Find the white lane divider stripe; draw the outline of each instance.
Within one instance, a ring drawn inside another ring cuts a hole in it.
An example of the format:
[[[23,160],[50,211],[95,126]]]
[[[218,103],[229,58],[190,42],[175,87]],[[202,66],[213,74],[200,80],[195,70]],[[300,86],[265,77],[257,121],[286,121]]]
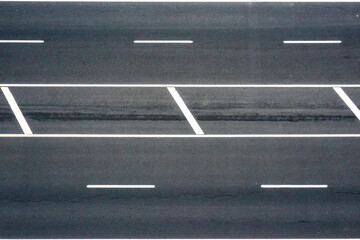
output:
[[[194,42],[191,40],[134,40],[134,43],[137,44],[190,44]]]
[[[29,135],[33,134],[32,133],[32,132],[22,113],[15,100],[13,96],[8,87],[1,87],[1,89],[5,96],[14,114],[24,133],[24,134]]]
[[[33,43],[37,44],[41,44],[44,43],[44,40],[0,40],[0,43],[24,43],[35,44]]]
[[[338,87],[334,87],[335,92],[339,95],[346,104],[359,120],[360,120],[360,110],[358,108],[348,96],[342,89],[343,88]]]
[[[261,188],[328,188],[328,185],[261,185]]]
[[[119,188],[126,189],[137,188],[135,189],[144,188],[155,188],[155,185],[88,185],[85,187],[90,188],[102,188],[106,189],[111,188]]]
[[[297,40],[295,41],[289,40],[285,41],[282,42],[285,44],[340,44],[343,42],[340,40],[323,40],[319,41],[309,40]]]
[[[0,138],[360,138],[360,134],[205,134],[201,135],[191,134],[34,134],[30,135],[18,134],[0,134]]]
[[[174,87],[167,87],[168,90],[183,113],[196,134],[199,135],[205,134],[204,133],[200,127],[191,113],[181,97],[177,91]]]

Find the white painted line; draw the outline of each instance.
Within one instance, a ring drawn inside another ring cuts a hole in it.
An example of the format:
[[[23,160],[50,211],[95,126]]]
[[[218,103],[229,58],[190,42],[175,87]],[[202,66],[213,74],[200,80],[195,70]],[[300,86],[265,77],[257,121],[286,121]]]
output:
[[[141,188],[155,188],[155,185],[88,185],[85,187],[90,188],[106,188],[104,189],[114,188],[131,189],[135,188],[139,189],[139,188],[143,189]]]
[[[27,87],[50,88],[165,88],[169,87],[182,88],[331,88],[335,87],[348,88],[360,88],[360,84],[11,84],[1,83],[0,87]]]
[[[41,44],[45,42],[42,40],[0,40],[0,43],[24,43],[35,44],[33,43],[39,44],[39,43]]]
[[[287,40],[289,41],[283,41],[284,44],[340,44],[343,42],[340,40],[324,40],[318,41],[314,40],[316,41],[310,40],[311,41],[307,40],[301,40],[291,41]]]
[[[32,132],[23,115],[14,98],[8,87],[1,87],[1,89],[5,96],[13,112],[23,131],[25,135],[31,135],[32,133]]]
[[[0,134],[0,138],[360,138],[360,134],[206,134],[202,135],[190,134],[189,135],[183,134],[184,135],[178,134],[34,134],[30,135],[18,134]]]
[[[313,3],[333,3],[360,2],[360,0],[0,0],[0,2],[105,2],[103,3],[110,2],[162,2],[171,3],[182,2],[197,3],[195,2],[206,3],[216,2],[223,3],[294,3],[298,2]]]
[[[328,188],[328,185],[261,185],[261,188]]]
[[[204,133],[189,110],[181,97],[177,91],[174,87],[167,87],[168,90],[183,113],[189,123],[193,129],[196,134],[199,135],[204,134]]]
[[[335,92],[339,95],[346,104],[355,115],[358,119],[359,121],[360,119],[360,111],[356,105],[353,102],[342,89],[343,88],[338,87],[334,87]]]
[[[134,40],[134,43],[137,44],[190,44],[194,42],[191,40]]]

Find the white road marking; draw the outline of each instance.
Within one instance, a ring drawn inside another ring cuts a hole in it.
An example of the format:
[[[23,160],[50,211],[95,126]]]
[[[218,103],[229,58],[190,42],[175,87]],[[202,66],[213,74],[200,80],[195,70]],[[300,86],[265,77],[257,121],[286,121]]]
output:
[[[85,187],[90,188],[121,188],[125,189],[138,188],[155,188],[155,185],[88,185]]]
[[[348,88],[360,88],[360,84],[11,84],[1,83],[0,87],[23,87],[54,88],[109,88],[165,88],[169,87],[180,88],[331,88],[335,87]]]
[[[37,44],[39,43],[41,44],[45,42],[42,40],[0,40],[0,43],[28,43],[32,44],[37,43]]]
[[[137,44],[190,44],[194,42],[191,40],[134,40],[134,43]]]
[[[5,96],[14,114],[24,133],[24,134],[29,135],[33,134],[32,133],[32,132],[22,113],[15,100],[13,96],[8,87],[1,87],[1,89]]]
[[[174,87],[167,87],[168,90],[183,113],[196,134],[199,135],[204,134],[204,133],[200,127],[191,113],[181,97],[177,91]]]
[[[302,2],[313,3],[311,2],[318,3],[337,3],[356,2],[360,2],[360,0],[0,0],[0,2],[106,2],[160,2],[172,3],[181,2],[185,2],[193,3],[191,2],[197,3],[195,2],[209,3],[213,2],[226,3],[281,3],[291,3]]]
[[[261,185],[261,188],[328,188],[328,185]]]
[[[0,138],[360,138],[360,134],[206,134],[202,135],[190,134],[189,135],[183,134],[34,134],[30,135],[18,134],[0,134]]]
[[[310,40],[312,41],[306,40],[298,40],[296,41],[283,41],[284,44],[340,44],[343,42],[340,40],[328,40],[314,41]]]
[[[339,95],[346,104],[359,120],[360,120],[360,110],[358,108],[348,96],[342,89],[343,88],[338,87],[334,87],[335,92]]]

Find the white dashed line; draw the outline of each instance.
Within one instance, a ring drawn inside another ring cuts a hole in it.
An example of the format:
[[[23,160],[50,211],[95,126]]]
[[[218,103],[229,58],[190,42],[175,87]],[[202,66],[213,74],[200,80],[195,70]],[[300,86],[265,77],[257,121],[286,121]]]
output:
[[[135,189],[144,188],[155,188],[155,185],[88,185],[85,187],[90,188],[101,188],[105,189],[114,188],[131,189],[137,188]]]
[[[204,133],[198,124],[188,108],[181,97],[177,91],[174,87],[167,87],[168,90],[183,113],[191,126],[196,134],[199,135],[204,134]]]
[[[261,188],[328,188],[328,185],[261,185]]]
[[[319,41],[309,40],[311,41],[307,40],[299,40],[293,41],[289,40],[287,41],[283,41],[284,44],[340,44],[343,42],[340,40],[323,40]]]
[[[37,44],[41,44],[45,42],[42,40],[0,40],[0,43],[20,43],[25,44],[23,43],[35,44],[33,43]]]
[[[191,40],[134,40],[134,43],[137,44],[190,44],[194,42]]]
[[[5,96],[13,112],[23,131],[25,135],[31,135],[32,133],[32,132],[22,113],[15,100],[13,96],[8,87],[1,87],[1,89]]]
[[[353,102],[342,89],[343,88],[335,87],[334,88],[333,88],[338,95],[339,95],[346,104],[359,120],[360,120],[360,111],[356,105]]]

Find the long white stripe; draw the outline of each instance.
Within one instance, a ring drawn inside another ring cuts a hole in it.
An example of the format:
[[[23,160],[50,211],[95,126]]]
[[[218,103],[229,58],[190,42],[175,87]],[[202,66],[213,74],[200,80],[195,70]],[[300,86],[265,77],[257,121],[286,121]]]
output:
[[[87,185],[87,188],[122,188],[126,189],[135,188],[155,188],[155,185]]]
[[[28,135],[33,133],[32,132],[23,115],[14,98],[8,87],[1,87],[1,89],[5,96],[14,114],[24,133],[24,134]]]
[[[360,121],[360,111],[356,105],[353,102],[342,89],[343,88],[338,87],[334,87],[335,92],[338,94],[347,105],[350,109],[355,115]]]
[[[0,2],[105,2],[103,3],[110,2],[164,2],[168,3],[185,2],[201,2],[205,3],[210,2],[229,3],[233,2],[234,3],[273,3],[271,2],[278,3],[297,3],[295,2],[315,3],[319,2],[320,3],[337,3],[356,2],[360,2],[360,0],[0,0]]]
[[[191,40],[134,40],[134,43],[137,44],[190,44],[194,42]]]
[[[44,41],[42,40],[0,40],[0,43],[44,43]]]
[[[301,40],[291,41],[287,40],[289,41],[283,41],[284,44],[340,44],[343,42],[340,40],[325,40],[317,41],[309,40],[311,41],[307,40]]]
[[[11,84],[1,83],[0,87],[23,87],[54,88],[109,88],[161,88],[165,87],[186,88],[331,88],[335,87],[348,88],[360,88],[360,84]]]
[[[261,188],[328,188],[328,185],[261,185]]]
[[[196,134],[204,134],[204,133],[189,110],[181,97],[177,91],[174,87],[167,87],[168,90],[183,113]]]
[[[360,134],[208,134],[200,135],[192,134],[188,135],[184,134],[34,134],[30,135],[16,134],[0,134],[0,138],[360,138]]]

